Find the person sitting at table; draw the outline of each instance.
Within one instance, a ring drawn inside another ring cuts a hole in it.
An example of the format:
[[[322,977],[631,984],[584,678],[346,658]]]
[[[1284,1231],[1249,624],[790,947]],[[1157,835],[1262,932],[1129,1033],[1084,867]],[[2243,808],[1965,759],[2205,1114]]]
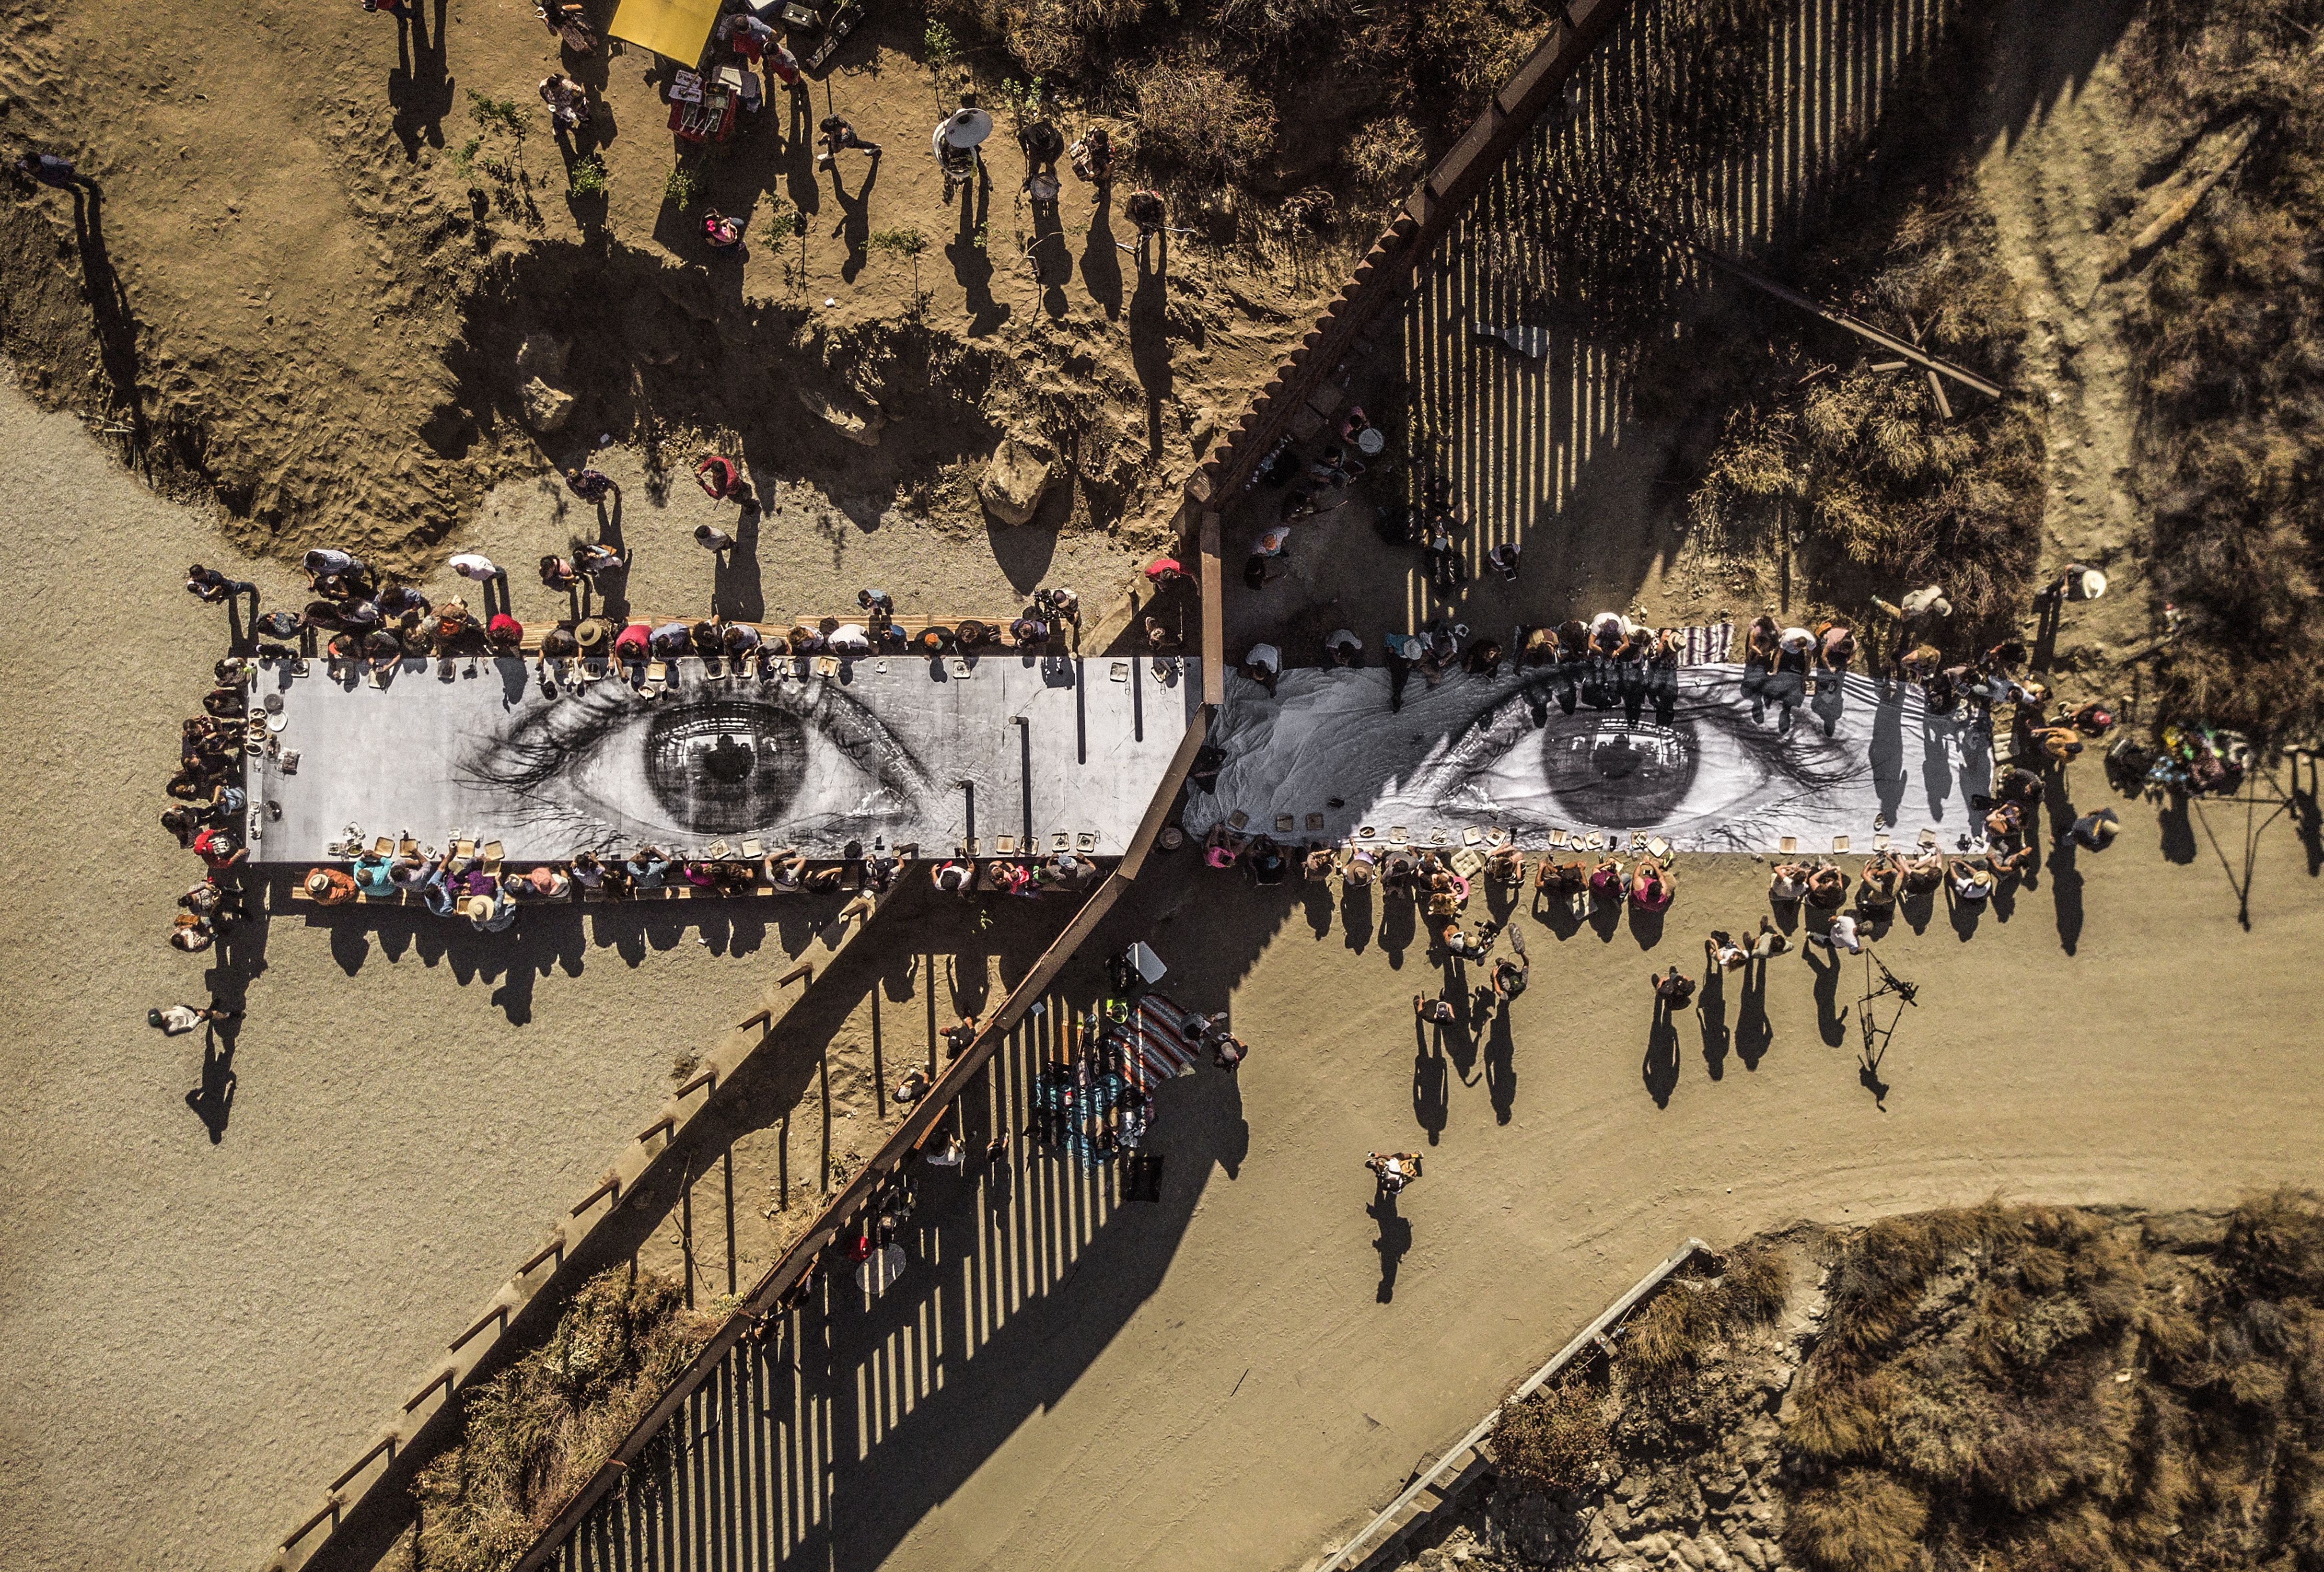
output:
[[[479,932],[503,932],[515,922],[518,914],[517,908],[504,889],[492,895],[474,895],[462,902],[458,909]]]
[[[624,626],[613,642],[613,657],[618,661],[632,663],[642,663],[651,655],[651,631],[646,624],[632,623]]]
[[[1629,891],[1631,902],[1644,911],[1658,913],[1668,909],[1674,896],[1674,886],[1665,865],[1650,856],[1640,859],[1631,878]]]
[[[651,845],[641,845],[623,862],[623,868],[634,888],[641,890],[659,890],[662,888],[671,865],[669,858]]]
[[[650,652],[656,660],[674,660],[694,652],[690,632],[687,624],[675,621],[652,628],[650,637]]]
[[[1619,860],[1609,855],[1601,859],[1588,875],[1587,885],[1593,897],[1600,901],[1620,902],[1623,893],[1625,867]]]
[[[837,890],[844,876],[844,870],[840,865],[833,864],[818,868],[810,868],[802,877],[801,883],[807,892],[812,893],[827,893]]]
[[[352,867],[353,878],[360,892],[366,897],[376,899],[392,898],[399,892],[392,874],[393,859],[373,851],[365,851],[356,857]]]
[[[1032,869],[1021,862],[996,859],[988,864],[986,872],[988,882],[1003,894],[1030,894],[1034,878]]]
[[[388,871],[390,881],[398,889],[406,891],[426,884],[436,868],[436,863],[415,849],[400,854],[392,859]]]
[[[521,887],[512,892],[518,898],[539,902],[568,899],[572,883],[566,874],[552,865],[541,864],[520,877]]]
[[[195,837],[191,848],[212,870],[234,866],[248,857],[247,848],[241,846],[231,834],[220,828],[213,827],[202,830]]]
[[[355,901],[360,892],[355,880],[346,873],[335,868],[316,867],[303,880],[303,889],[310,900],[323,905],[337,905]]]
[[[1809,905],[1819,910],[1838,911],[1843,904],[1849,883],[1848,877],[1836,864],[1827,860],[1820,863],[1808,875],[1806,899]]]
[[[1893,852],[1881,851],[1868,861],[1861,872],[1856,897],[1858,906],[1867,919],[1877,922],[1892,919],[1903,876],[1903,865]]]

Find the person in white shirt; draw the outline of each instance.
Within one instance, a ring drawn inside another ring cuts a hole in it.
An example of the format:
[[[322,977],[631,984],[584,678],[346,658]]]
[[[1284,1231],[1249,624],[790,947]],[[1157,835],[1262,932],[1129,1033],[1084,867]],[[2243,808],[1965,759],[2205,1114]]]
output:
[[[486,557],[479,553],[469,552],[454,555],[448,559],[448,565],[456,573],[480,584],[489,584],[499,577],[500,569]]]
[[[1853,915],[1842,912],[1833,918],[1827,932],[1809,934],[1809,941],[1824,944],[1835,950],[1854,954],[1860,953],[1863,947],[1858,933],[1858,921]]]
[[[1280,669],[1280,652],[1271,644],[1262,643],[1252,646],[1247,654],[1241,667],[1242,675],[1273,691]]]

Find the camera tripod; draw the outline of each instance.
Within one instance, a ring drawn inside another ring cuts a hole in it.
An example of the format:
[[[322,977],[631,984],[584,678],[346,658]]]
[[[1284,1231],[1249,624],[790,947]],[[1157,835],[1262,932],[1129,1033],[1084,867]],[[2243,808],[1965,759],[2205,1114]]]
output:
[[[1865,950],[1867,989],[1858,1003],[1858,1019],[1862,1040],[1859,1078],[1884,1108],[1887,1086],[1879,1079],[1879,1067],[1905,1008],[1917,1006],[1917,985],[1897,977],[1867,944]],[[1873,1007],[1877,1000],[1893,995],[1899,1001],[1885,1027],[1879,1023]]]

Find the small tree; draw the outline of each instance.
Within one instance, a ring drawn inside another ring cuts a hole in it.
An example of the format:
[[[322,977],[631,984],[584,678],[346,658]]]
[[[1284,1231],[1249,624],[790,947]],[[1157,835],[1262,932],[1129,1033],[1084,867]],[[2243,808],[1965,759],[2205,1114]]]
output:
[[[908,227],[900,228],[875,231],[868,236],[868,244],[872,249],[908,258],[912,265],[914,309],[916,312],[920,309],[924,299],[920,286],[919,260],[928,243],[925,234],[916,227]]]
[[[702,181],[692,171],[680,167],[672,170],[665,183],[665,199],[675,206],[679,212],[686,212],[701,195]]]
[[[607,171],[601,159],[594,154],[576,161],[568,174],[568,196],[578,199],[604,196],[608,189]]]

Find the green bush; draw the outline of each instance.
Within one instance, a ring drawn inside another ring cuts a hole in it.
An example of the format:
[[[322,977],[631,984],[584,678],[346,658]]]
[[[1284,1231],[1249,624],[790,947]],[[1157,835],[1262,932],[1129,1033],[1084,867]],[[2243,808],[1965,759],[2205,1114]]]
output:
[[[693,171],[675,167],[665,180],[664,199],[680,212],[687,211],[702,194],[702,181]]]
[[[569,172],[568,195],[576,198],[590,198],[604,195],[608,189],[607,171],[602,160],[594,154],[576,161]]]

